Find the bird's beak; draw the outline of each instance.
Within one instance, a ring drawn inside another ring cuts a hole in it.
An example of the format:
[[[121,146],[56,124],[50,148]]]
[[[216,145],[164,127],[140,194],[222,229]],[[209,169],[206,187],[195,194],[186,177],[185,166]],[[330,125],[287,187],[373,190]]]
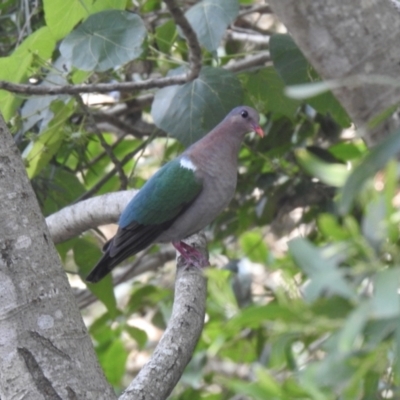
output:
[[[264,132],[260,126],[258,125],[253,125],[253,128],[254,130],[258,135],[259,136],[262,138],[263,138],[265,134],[264,133]]]

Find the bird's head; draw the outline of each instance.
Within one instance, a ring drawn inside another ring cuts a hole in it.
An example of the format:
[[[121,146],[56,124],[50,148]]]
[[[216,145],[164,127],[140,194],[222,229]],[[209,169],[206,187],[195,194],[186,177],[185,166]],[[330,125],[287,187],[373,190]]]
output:
[[[250,107],[246,106],[240,106],[235,108],[227,115],[226,119],[237,129],[234,130],[241,133],[245,133],[253,131],[257,133],[260,137],[264,137],[264,133],[262,129],[259,125],[259,116],[258,112],[254,109]]]

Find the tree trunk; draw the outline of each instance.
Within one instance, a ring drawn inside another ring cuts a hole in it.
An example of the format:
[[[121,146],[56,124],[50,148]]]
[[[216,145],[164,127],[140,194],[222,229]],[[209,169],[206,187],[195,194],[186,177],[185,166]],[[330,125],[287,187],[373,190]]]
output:
[[[396,127],[396,123],[391,123],[372,130],[365,126],[370,120],[400,102],[400,86],[375,84],[373,75],[398,80],[400,72],[400,14],[391,0],[368,0],[364,1],[330,0],[323,1],[307,0],[271,0],[269,3],[279,19],[283,22],[304,54],[323,79],[338,79],[349,77],[372,76],[368,84],[364,81],[359,85],[335,90],[335,94],[358,127],[366,128],[364,136],[368,144],[374,145],[389,131]]]
[[[18,150],[11,137],[3,120],[0,115],[0,319],[0,396],[2,400],[22,398],[31,400],[42,399],[102,399],[109,400],[115,398],[113,391],[106,381],[96,358],[91,341],[83,322],[77,306],[28,178]]]

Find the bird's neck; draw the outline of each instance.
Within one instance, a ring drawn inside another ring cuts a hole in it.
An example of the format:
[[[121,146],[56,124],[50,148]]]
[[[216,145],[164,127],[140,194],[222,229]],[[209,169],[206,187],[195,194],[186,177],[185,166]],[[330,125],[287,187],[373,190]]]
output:
[[[188,150],[189,155],[195,163],[197,158],[204,158],[205,163],[207,160],[218,159],[225,162],[230,162],[236,164],[239,150],[245,134],[239,135],[234,133],[233,129],[225,124],[223,128],[219,125],[212,130],[209,134],[204,137]]]

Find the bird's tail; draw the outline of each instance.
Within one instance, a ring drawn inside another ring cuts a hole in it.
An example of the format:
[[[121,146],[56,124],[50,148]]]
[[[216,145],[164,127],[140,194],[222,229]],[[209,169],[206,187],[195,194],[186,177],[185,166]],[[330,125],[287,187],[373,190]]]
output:
[[[105,252],[101,258],[93,269],[86,278],[86,281],[90,283],[96,283],[105,277],[117,264],[116,260],[110,256],[109,252]]]

